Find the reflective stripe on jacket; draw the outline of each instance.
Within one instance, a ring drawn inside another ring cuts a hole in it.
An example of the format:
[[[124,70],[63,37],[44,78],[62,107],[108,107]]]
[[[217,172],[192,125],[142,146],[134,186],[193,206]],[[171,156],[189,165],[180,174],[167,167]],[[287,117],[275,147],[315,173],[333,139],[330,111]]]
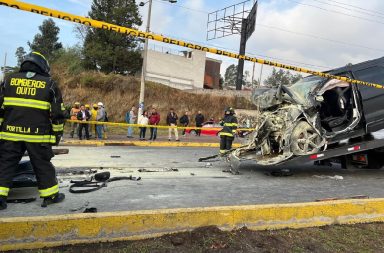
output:
[[[222,122],[223,128],[220,132],[219,135],[221,136],[225,136],[234,137],[234,133],[235,134],[238,127],[238,125],[237,118],[233,115],[225,115],[223,120]]]

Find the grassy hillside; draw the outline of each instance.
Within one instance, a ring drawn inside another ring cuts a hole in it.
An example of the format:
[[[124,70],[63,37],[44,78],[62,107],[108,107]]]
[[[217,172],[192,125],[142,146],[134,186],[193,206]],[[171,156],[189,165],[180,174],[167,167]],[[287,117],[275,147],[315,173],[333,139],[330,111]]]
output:
[[[96,72],[82,71],[75,74],[65,63],[52,65],[52,69],[53,78],[58,81],[62,91],[65,104],[71,104],[77,101],[86,104],[92,104],[100,101],[104,103],[111,121],[118,122],[124,121],[125,113],[130,109],[132,105],[137,105],[139,100],[140,82],[137,78],[111,74],[107,75]],[[146,82],[145,103],[146,108],[156,107],[162,116],[162,122],[164,122],[166,113],[172,106],[178,114],[179,117],[187,110],[195,114],[198,110],[202,111],[206,118],[213,117],[216,119],[222,116],[224,108],[228,106],[245,109],[252,109],[254,108],[250,102],[243,98],[225,97],[206,95],[191,94],[156,83]]]

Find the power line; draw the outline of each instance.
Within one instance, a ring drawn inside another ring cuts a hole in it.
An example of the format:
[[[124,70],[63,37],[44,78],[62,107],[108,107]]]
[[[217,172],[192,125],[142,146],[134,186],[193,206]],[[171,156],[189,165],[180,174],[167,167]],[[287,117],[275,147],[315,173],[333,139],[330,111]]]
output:
[[[266,55],[258,54],[247,52],[247,55],[249,55],[260,58],[266,58],[271,59],[284,61],[291,64],[298,64],[307,66],[320,68],[325,69],[333,69],[334,67],[318,65],[307,63],[302,62],[289,59],[275,57]],[[231,48],[220,46],[221,45],[212,44],[200,41],[193,40],[186,38],[176,36],[172,35],[174,38],[185,41],[189,41],[198,44],[202,44],[224,50],[227,50],[232,52],[236,52],[238,49]],[[171,37],[171,35],[163,34],[163,35]]]
[[[206,14],[210,13],[204,10],[196,9],[184,6],[179,4],[173,3],[168,2],[159,0],[155,0],[155,1],[160,3],[167,4],[178,7],[179,8],[187,9],[193,11],[202,13]]]
[[[363,10],[368,12],[375,13],[379,14],[384,16],[384,12],[380,12],[375,10],[367,9],[363,8],[359,6],[349,4],[333,0],[326,0],[328,1],[336,3],[347,6],[349,6],[354,8]]]
[[[315,39],[331,42],[345,45],[353,47],[357,47],[366,49],[374,51],[384,52],[384,49],[382,49],[374,48],[359,44],[352,43],[344,41],[336,40],[330,38],[322,37],[317,35],[300,32],[289,30],[283,28],[277,27],[272,26],[259,23],[257,23],[257,26],[264,27],[264,28],[276,30],[282,32],[290,33],[301,36],[309,37]],[[176,5],[177,7],[187,9],[193,11],[209,14],[209,13],[210,12],[199,9],[197,9],[186,7],[182,5]],[[163,1],[159,0],[155,0],[155,1],[165,3],[163,4],[175,5],[168,2]],[[320,1],[318,0],[312,0],[315,1]]]
[[[372,13],[371,11],[361,10],[356,9],[356,8],[356,7],[350,8],[348,8],[341,5],[343,4],[331,4],[331,3],[318,0],[311,0],[322,4],[323,4],[336,7],[339,8],[343,8],[341,9],[348,10],[354,12],[363,13],[365,15],[373,16],[378,17],[382,19],[384,18],[384,14],[378,15]]]
[[[291,2],[292,2],[305,6],[319,9],[324,11],[331,12],[347,16],[363,20],[376,23],[383,24],[384,24],[384,22],[382,22],[375,20],[358,16],[353,15],[338,11],[334,10],[327,9],[319,6],[308,4],[300,2],[293,0],[287,0]]]
[[[308,37],[316,39],[345,45],[362,48],[370,50],[384,52],[384,49],[373,48],[358,44],[355,44],[347,42],[336,40],[324,37],[318,36],[319,35],[305,33],[297,32],[278,27],[267,25],[262,24],[258,23],[257,26],[262,27],[269,29],[272,29],[288,33],[296,34],[296,35]]]

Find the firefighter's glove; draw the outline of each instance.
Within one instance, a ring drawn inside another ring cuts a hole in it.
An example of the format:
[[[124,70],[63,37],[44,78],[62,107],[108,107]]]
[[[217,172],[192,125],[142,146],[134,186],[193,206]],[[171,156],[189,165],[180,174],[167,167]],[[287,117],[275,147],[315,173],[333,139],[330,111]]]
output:
[[[56,138],[54,146],[58,146],[62,138],[62,134],[59,134],[55,135],[55,137]]]

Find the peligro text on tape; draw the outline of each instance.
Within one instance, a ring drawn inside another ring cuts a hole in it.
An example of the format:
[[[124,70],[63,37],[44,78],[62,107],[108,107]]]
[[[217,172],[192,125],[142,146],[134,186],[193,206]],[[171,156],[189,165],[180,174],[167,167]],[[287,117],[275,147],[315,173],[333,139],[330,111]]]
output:
[[[143,32],[135,29],[120,26],[75,15],[35,5],[14,0],[0,0],[0,6],[4,6],[26,11],[46,16],[53,17],[72,22],[106,30],[114,31],[115,32],[129,35],[135,37],[145,38],[166,43],[180,46],[224,56],[232,58],[241,59],[257,63],[276,67],[295,71],[314,75],[326,78],[337,79],[351,83],[358,84],[381,89],[384,89],[384,85],[367,82],[348,78],[347,77],[337,76],[321,72],[279,63],[257,58],[217,49],[203,46],[155,34]]]

